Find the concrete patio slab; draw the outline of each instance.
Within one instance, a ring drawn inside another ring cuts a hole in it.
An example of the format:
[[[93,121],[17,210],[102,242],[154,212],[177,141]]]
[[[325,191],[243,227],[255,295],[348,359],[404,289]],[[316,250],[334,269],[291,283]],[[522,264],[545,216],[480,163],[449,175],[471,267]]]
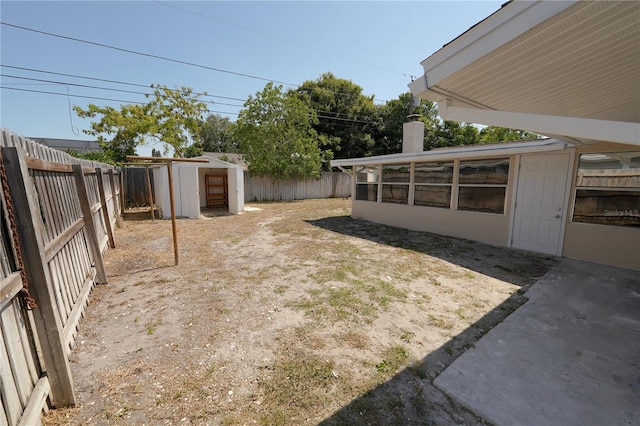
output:
[[[528,301],[449,366],[434,382],[438,387],[483,418],[496,425],[640,425],[640,272],[563,259],[527,292]]]

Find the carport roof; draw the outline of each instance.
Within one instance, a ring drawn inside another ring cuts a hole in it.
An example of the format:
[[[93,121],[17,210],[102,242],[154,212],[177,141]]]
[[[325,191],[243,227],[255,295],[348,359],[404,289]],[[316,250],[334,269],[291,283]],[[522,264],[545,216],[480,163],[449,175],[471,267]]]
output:
[[[414,96],[438,102],[440,114],[444,119],[523,129],[574,143],[590,143],[597,140],[640,145],[640,24],[640,1],[512,1],[446,45],[423,61],[424,74],[409,85]]]

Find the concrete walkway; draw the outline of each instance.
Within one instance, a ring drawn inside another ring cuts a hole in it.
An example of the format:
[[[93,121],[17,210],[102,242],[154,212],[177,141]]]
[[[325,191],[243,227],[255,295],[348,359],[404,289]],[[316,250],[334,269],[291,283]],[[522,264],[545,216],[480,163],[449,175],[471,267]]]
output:
[[[640,273],[632,271],[566,259],[562,259],[556,267],[550,271],[526,293],[528,301],[447,368],[434,382],[438,387],[486,420],[497,425],[640,425]]]

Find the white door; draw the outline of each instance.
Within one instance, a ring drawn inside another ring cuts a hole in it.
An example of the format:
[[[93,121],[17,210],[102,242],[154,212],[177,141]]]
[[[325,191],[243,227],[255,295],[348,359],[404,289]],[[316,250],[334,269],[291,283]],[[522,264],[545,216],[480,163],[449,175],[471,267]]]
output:
[[[552,155],[540,155],[522,156],[520,163],[512,236],[512,247],[555,255],[559,255],[562,226],[565,216],[566,191],[570,154],[556,154]]]

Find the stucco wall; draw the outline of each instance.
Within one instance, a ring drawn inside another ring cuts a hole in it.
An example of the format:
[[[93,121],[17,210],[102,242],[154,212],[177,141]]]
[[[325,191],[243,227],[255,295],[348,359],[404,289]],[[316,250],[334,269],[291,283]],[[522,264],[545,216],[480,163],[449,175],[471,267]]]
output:
[[[640,270],[640,229],[630,227],[612,226],[584,223],[572,223],[570,217],[565,230],[562,256],[631,269]],[[601,143],[576,148],[577,154],[586,153],[611,152],[622,151],[635,151],[639,148],[626,145],[607,143]],[[570,195],[572,204],[575,193],[575,180],[578,164],[577,160],[572,172],[572,185]]]
[[[392,226],[419,231],[424,231],[449,236],[468,239],[493,245],[506,246],[508,242],[509,228],[509,214],[497,214],[470,212],[417,206],[410,207],[406,205],[391,204],[354,200],[352,204],[352,217]]]

